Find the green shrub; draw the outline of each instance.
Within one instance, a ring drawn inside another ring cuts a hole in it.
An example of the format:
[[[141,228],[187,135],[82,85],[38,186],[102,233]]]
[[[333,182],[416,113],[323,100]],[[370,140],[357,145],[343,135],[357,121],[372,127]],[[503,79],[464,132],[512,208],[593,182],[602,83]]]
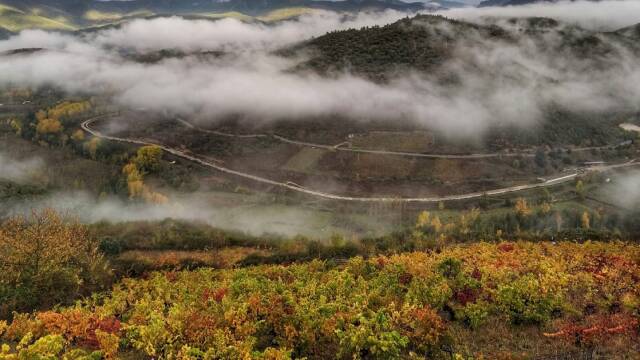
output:
[[[560,309],[554,296],[541,287],[539,279],[533,275],[525,275],[508,284],[501,285],[498,289],[497,305],[510,319],[513,324],[540,324],[550,319],[553,311]]]

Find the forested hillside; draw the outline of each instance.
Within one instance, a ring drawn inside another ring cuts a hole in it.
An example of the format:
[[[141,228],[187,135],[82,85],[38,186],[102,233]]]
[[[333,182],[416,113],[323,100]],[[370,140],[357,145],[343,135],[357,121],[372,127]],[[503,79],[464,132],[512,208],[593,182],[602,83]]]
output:
[[[436,69],[454,56],[455,46],[458,42],[476,36],[505,39],[506,34],[501,28],[485,27],[434,16],[418,16],[399,21],[389,25],[332,32],[304,43],[290,50],[294,53],[301,52],[311,54],[311,59],[304,63],[301,68],[309,67],[322,73],[348,71],[378,80],[399,71],[416,70],[428,72]]]
[[[478,66],[472,58],[463,58],[463,54],[473,51],[484,51],[499,47],[517,46],[523,52],[530,52],[536,57],[554,54],[566,59],[568,66],[578,65],[579,59],[590,65],[605,65],[611,56],[622,56],[622,51],[637,53],[640,49],[637,43],[626,41],[638,35],[638,26],[630,27],[611,33],[597,33],[574,26],[569,26],[547,18],[489,19],[483,24],[459,21],[440,16],[420,15],[387,25],[332,32],[285,50],[285,54],[305,54],[311,58],[299,68],[310,69],[325,73],[348,71],[377,80],[391,78],[399,72],[418,71],[431,75],[436,74],[455,84],[455,77],[460,75],[460,70],[445,67],[453,58],[472,68]],[[495,73],[494,68],[476,69]]]

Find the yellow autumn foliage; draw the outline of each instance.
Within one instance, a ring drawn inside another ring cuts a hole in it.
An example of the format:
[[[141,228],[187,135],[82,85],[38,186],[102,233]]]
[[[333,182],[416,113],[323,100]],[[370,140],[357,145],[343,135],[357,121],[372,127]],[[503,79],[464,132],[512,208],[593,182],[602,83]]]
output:
[[[39,110],[35,115],[37,122],[36,129],[37,133],[42,135],[47,134],[56,134],[62,132],[63,128],[62,123],[63,119],[69,117],[88,111],[91,107],[90,101],[78,101],[80,102],[65,101],[51,108]],[[73,134],[76,135],[77,132]]]
[[[40,212],[34,212],[31,217],[19,216],[11,218],[0,225],[0,253],[2,257],[0,264],[0,287],[3,291],[0,304],[0,318],[4,318],[14,310],[30,310],[35,304],[48,305],[64,302],[73,297],[83,288],[92,284],[96,278],[108,273],[104,260],[98,249],[97,243],[92,239],[86,227],[77,222],[64,219],[51,209]]]
[[[100,143],[100,139],[96,137],[92,137],[87,143],[86,141],[84,145],[85,149],[90,153],[91,158],[95,160],[97,157],[97,153]]]
[[[54,119],[59,120],[64,117],[70,117],[89,110],[91,107],[90,101],[71,102],[73,101],[65,101],[47,110],[47,116]]]
[[[430,213],[427,211],[422,211],[419,215],[417,219],[416,226],[417,228],[424,227],[428,225],[429,225],[430,219]]]
[[[122,170],[122,174],[126,175],[128,192],[131,199],[141,199],[147,202],[157,204],[164,204],[168,202],[168,198],[163,194],[153,191],[149,186],[144,183],[144,174],[139,168],[137,162],[132,162],[125,165]]]
[[[588,212],[586,211],[584,211],[581,217],[581,222],[582,228],[587,229],[591,228],[590,227],[590,217]]]
[[[46,119],[39,120],[36,127],[37,134],[56,134],[62,131],[63,127],[59,120],[51,118],[44,118]]]
[[[85,137],[84,131],[83,131],[80,129],[78,129],[72,134],[71,139],[77,142],[81,142],[84,141]]]
[[[515,209],[516,213],[521,216],[528,216],[531,212],[531,210],[526,199],[524,198],[519,198],[516,200]]]

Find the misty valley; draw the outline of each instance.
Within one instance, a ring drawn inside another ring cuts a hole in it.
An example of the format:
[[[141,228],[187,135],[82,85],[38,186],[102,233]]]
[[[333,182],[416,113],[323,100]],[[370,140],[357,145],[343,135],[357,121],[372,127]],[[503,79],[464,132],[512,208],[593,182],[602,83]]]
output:
[[[293,0],[187,2],[176,0],[0,0],[0,359],[637,359],[640,352],[640,1],[632,0],[343,1]]]

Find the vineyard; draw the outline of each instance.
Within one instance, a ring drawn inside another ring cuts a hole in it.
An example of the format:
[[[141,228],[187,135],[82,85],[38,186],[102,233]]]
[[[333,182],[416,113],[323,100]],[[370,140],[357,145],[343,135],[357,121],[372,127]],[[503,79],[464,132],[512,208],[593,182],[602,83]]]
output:
[[[504,242],[449,247],[437,252],[419,252],[364,259],[358,256],[337,267],[321,261],[285,266],[268,265],[226,270],[205,269],[177,272],[157,272],[140,279],[124,279],[105,295],[96,295],[71,307],[28,314],[14,314],[12,321],[0,323],[0,331],[4,343],[0,359],[83,358],[256,359],[383,359],[406,358],[487,359],[540,358],[546,354],[587,351],[598,358],[634,358],[638,353],[640,322],[640,246],[623,243],[552,243]]]

